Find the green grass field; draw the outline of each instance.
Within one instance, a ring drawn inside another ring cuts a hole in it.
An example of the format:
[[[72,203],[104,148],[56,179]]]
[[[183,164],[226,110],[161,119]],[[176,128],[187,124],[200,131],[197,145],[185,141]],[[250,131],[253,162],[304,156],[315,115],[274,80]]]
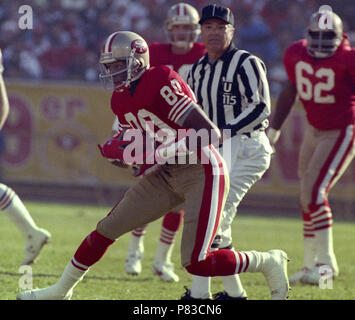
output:
[[[164,283],[152,274],[151,266],[160,232],[161,219],[148,226],[145,242],[145,253],[142,273],[136,277],[127,276],[124,271],[124,262],[129,240],[129,235],[124,236],[111,246],[101,261],[92,267],[86,277],[76,288],[72,300],[177,300],[184,292],[184,286],[190,286],[191,276],[180,265],[179,246],[181,231],[176,243],[173,260],[181,282],[175,283]],[[97,222],[106,215],[110,208],[78,205],[52,204],[26,202],[27,207],[38,225],[49,230],[53,237],[51,243],[44,247],[39,260],[32,267],[34,288],[42,288],[55,283],[84,237],[95,228]],[[302,267],[302,227],[300,219],[268,217],[258,217],[241,211],[233,224],[234,244],[240,250],[257,250],[262,251],[277,248],[285,250],[291,259],[288,266],[289,276]],[[355,222],[336,222],[334,226],[334,242],[341,274],[333,283],[333,289],[321,289],[317,286],[294,286],[288,299],[301,300],[355,300],[355,251],[353,247],[355,240]],[[19,281],[22,275],[19,271],[19,265],[23,258],[24,240],[19,232],[6,216],[0,214],[0,300],[14,300],[19,290]],[[242,274],[241,278],[250,300],[265,300],[269,298],[269,292],[264,277],[258,274]],[[221,291],[223,287],[220,279],[214,278],[212,282],[212,292]]]

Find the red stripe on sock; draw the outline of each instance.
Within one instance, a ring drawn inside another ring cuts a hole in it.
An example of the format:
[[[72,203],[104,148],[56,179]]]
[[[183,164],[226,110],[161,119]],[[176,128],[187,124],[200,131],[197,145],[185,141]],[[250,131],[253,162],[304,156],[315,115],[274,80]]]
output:
[[[74,262],[72,258],[71,261],[71,262],[74,267],[83,271],[87,271],[88,269],[89,268],[85,268],[81,267]]]
[[[311,217],[313,221],[317,218],[324,214],[330,213],[330,210],[325,210],[320,213],[316,215]]]
[[[313,234],[305,234],[304,232],[303,236],[306,238],[313,238],[316,236],[312,233]]]
[[[147,224],[143,226],[135,229],[135,230],[132,231],[132,235],[136,237],[141,237],[145,235],[146,231]]]
[[[328,217],[323,219],[322,219],[315,222],[314,223],[314,229],[316,229],[317,225],[318,225],[323,222],[327,221],[331,221],[333,220],[332,217]]]
[[[0,207],[1,209],[6,206],[8,202],[11,198],[11,197],[14,192],[12,189],[8,188],[9,192],[6,198],[0,203]]]
[[[242,268],[243,264],[243,258],[240,252],[238,250],[237,252],[239,259],[239,263],[238,274],[241,273]]]
[[[326,229],[332,227],[332,223],[328,224],[327,225],[315,228],[314,230],[318,231],[324,229]]]
[[[164,243],[168,245],[170,245],[174,242],[170,241],[167,241],[163,239],[160,239],[160,242]]]
[[[249,258],[247,254],[245,253],[244,252],[246,259],[246,263],[245,267],[242,272],[246,272],[247,268],[248,270],[249,264]]]
[[[166,243],[170,244],[174,242],[175,237],[176,233],[174,232],[168,231],[163,229],[161,233],[160,241]]]

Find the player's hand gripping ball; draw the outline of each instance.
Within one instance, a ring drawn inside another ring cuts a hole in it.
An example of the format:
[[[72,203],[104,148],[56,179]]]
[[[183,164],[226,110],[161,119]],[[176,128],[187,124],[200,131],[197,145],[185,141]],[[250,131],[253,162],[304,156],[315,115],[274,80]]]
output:
[[[102,156],[107,159],[113,164],[119,167],[125,168],[129,166],[129,165],[124,162],[124,151],[125,147],[132,141],[127,141],[123,140],[124,131],[123,131],[108,140],[102,145],[99,144],[98,147]]]

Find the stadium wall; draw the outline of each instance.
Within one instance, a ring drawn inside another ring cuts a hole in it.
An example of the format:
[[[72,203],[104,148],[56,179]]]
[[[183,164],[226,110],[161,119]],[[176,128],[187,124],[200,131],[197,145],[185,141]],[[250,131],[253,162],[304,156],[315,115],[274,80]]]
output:
[[[10,104],[10,115],[1,134],[5,145],[1,148],[2,178],[26,199],[80,202],[104,204],[114,203],[121,197],[128,186],[135,182],[129,170],[116,168],[103,159],[97,149],[97,144],[104,142],[110,136],[114,116],[110,109],[110,92],[105,91],[96,85],[45,83],[7,82]],[[303,110],[298,103],[291,113],[283,128],[281,137],[276,146],[277,152],[273,157],[270,169],[245,198],[240,209],[261,210],[266,213],[278,211],[285,214],[298,213],[298,185],[297,170],[298,154],[305,126],[305,119]],[[354,211],[355,189],[355,162],[332,191],[330,200],[338,209],[340,215],[351,216]]]

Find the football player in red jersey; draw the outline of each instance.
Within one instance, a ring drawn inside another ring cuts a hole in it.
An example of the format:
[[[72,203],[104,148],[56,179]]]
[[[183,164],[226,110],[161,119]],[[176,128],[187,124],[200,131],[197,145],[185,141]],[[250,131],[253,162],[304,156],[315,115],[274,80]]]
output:
[[[289,279],[291,283],[319,284],[321,276],[334,277],[338,275],[339,271],[333,247],[332,220],[332,213],[328,200],[328,193],[349,166],[355,154],[355,125],[355,50],[350,45],[347,35],[343,33],[342,21],[335,13],[329,11],[325,13],[316,13],[312,15],[306,34],[306,38],[295,42],[286,51],[284,57],[284,64],[289,80],[277,100],[275,113],[268,134],[271,142],[275,145],[280,134],[280,130],[294,103],[297,94],[304,107],[308,124],[301,147],[299,155],[298,173],[300,180],[300,202],[302,210],[304,245],[304,261],[303,268]],[[325,30],[320,20],[323,14],[327,14],[331,23]]]
[[[161,144],[154,151],[154,157],[157,163],[155,170],[146,175],[127,191],[124,197],[83,241],[65,268],[59,280],[52,286],[42,289],[27,290],[18,294],[17,299],[28,300],[70,299],[74,288],[84,276],[92,265],[100,260],[109,246],[122,235],[140,226],[162,217],[165,213],[180,204],[184,203],[184,227],[181,246],[181,263],[189,273],[202,276],[215,276],[230,275],[243,272],[262,272],[269,284],[272,299],[286,299],[288,293],[287,254],[280,250],[271,250],[267,252],[247,251],[237,251],[222,249],[211,252],[210,247],[216,233],[229,189],[229,177],[225,162],[213,145],[220,143],[221,135],[218,129],[195,102],[195,98],[189,87],[176,72],[165,66],[149,67],[149,49],[144,39],[135,33],[127,31],[121,31],[111,34],[106,40],[99,60],[103,70],[99,77],[114,89],[111,101],[111,108],[117,117],[121,126],[145,133]],[[104,145],[101,149],[102,154],[107,158],[127,163],[124,150],[117,147],[120,143],[116,141]],[[187,156],[182,158],[186,160],[193,154],[196,161],[176,162],[176,155],[183,156],[184,149]],[[166,145],[162,132],[170,134],[173,139],[172,144]],[[201,138],[194,142],[191,138],[202,130],[208,139]],[[178,139],[180,130],[186,133],[185,138]],[[195,152],[191,148],[192,144],[196,145]]]
[[[192,6],[186,3],[181,2],[172,6],[168,12],[164,27],[169,43],[162,43],[154,42],[149,46],[150,58],[150,66],[166,65],[176,71],[185,81],[188,71],[192,64],[203,56],[207,52],[204,44],[197,42],[198,37],[200,33],[199,16],[198,11]],[[182,207],[178,207],[167,213],[164,217],[161,231],[152,268],[154,274],[158,275],[162,281],[178,281],[179,277],[174,271],[174,266],[171,260],[171,256],[176,235],[181,224],[183,213]],[[132,275],[138,275],[142,269],[142,261],[144,250],[144,238],[147,224],[132,231],[130,244],[127,254],[125,265],[125,272]]]
[[[200,42],[197,42],[200,32],[199,15],[198,11],[192,6],[186,3],[179,3],[172,6],[168,12],[164,27],[168,43],[162,43],[154,42],[149,46],[150,54],[150,62],[151,66],[164,65],[168,66],[180,74],[180,75],[185,81],[187,78],[187,74],[192,64],[206,54],[206,49],[204,44]]]

